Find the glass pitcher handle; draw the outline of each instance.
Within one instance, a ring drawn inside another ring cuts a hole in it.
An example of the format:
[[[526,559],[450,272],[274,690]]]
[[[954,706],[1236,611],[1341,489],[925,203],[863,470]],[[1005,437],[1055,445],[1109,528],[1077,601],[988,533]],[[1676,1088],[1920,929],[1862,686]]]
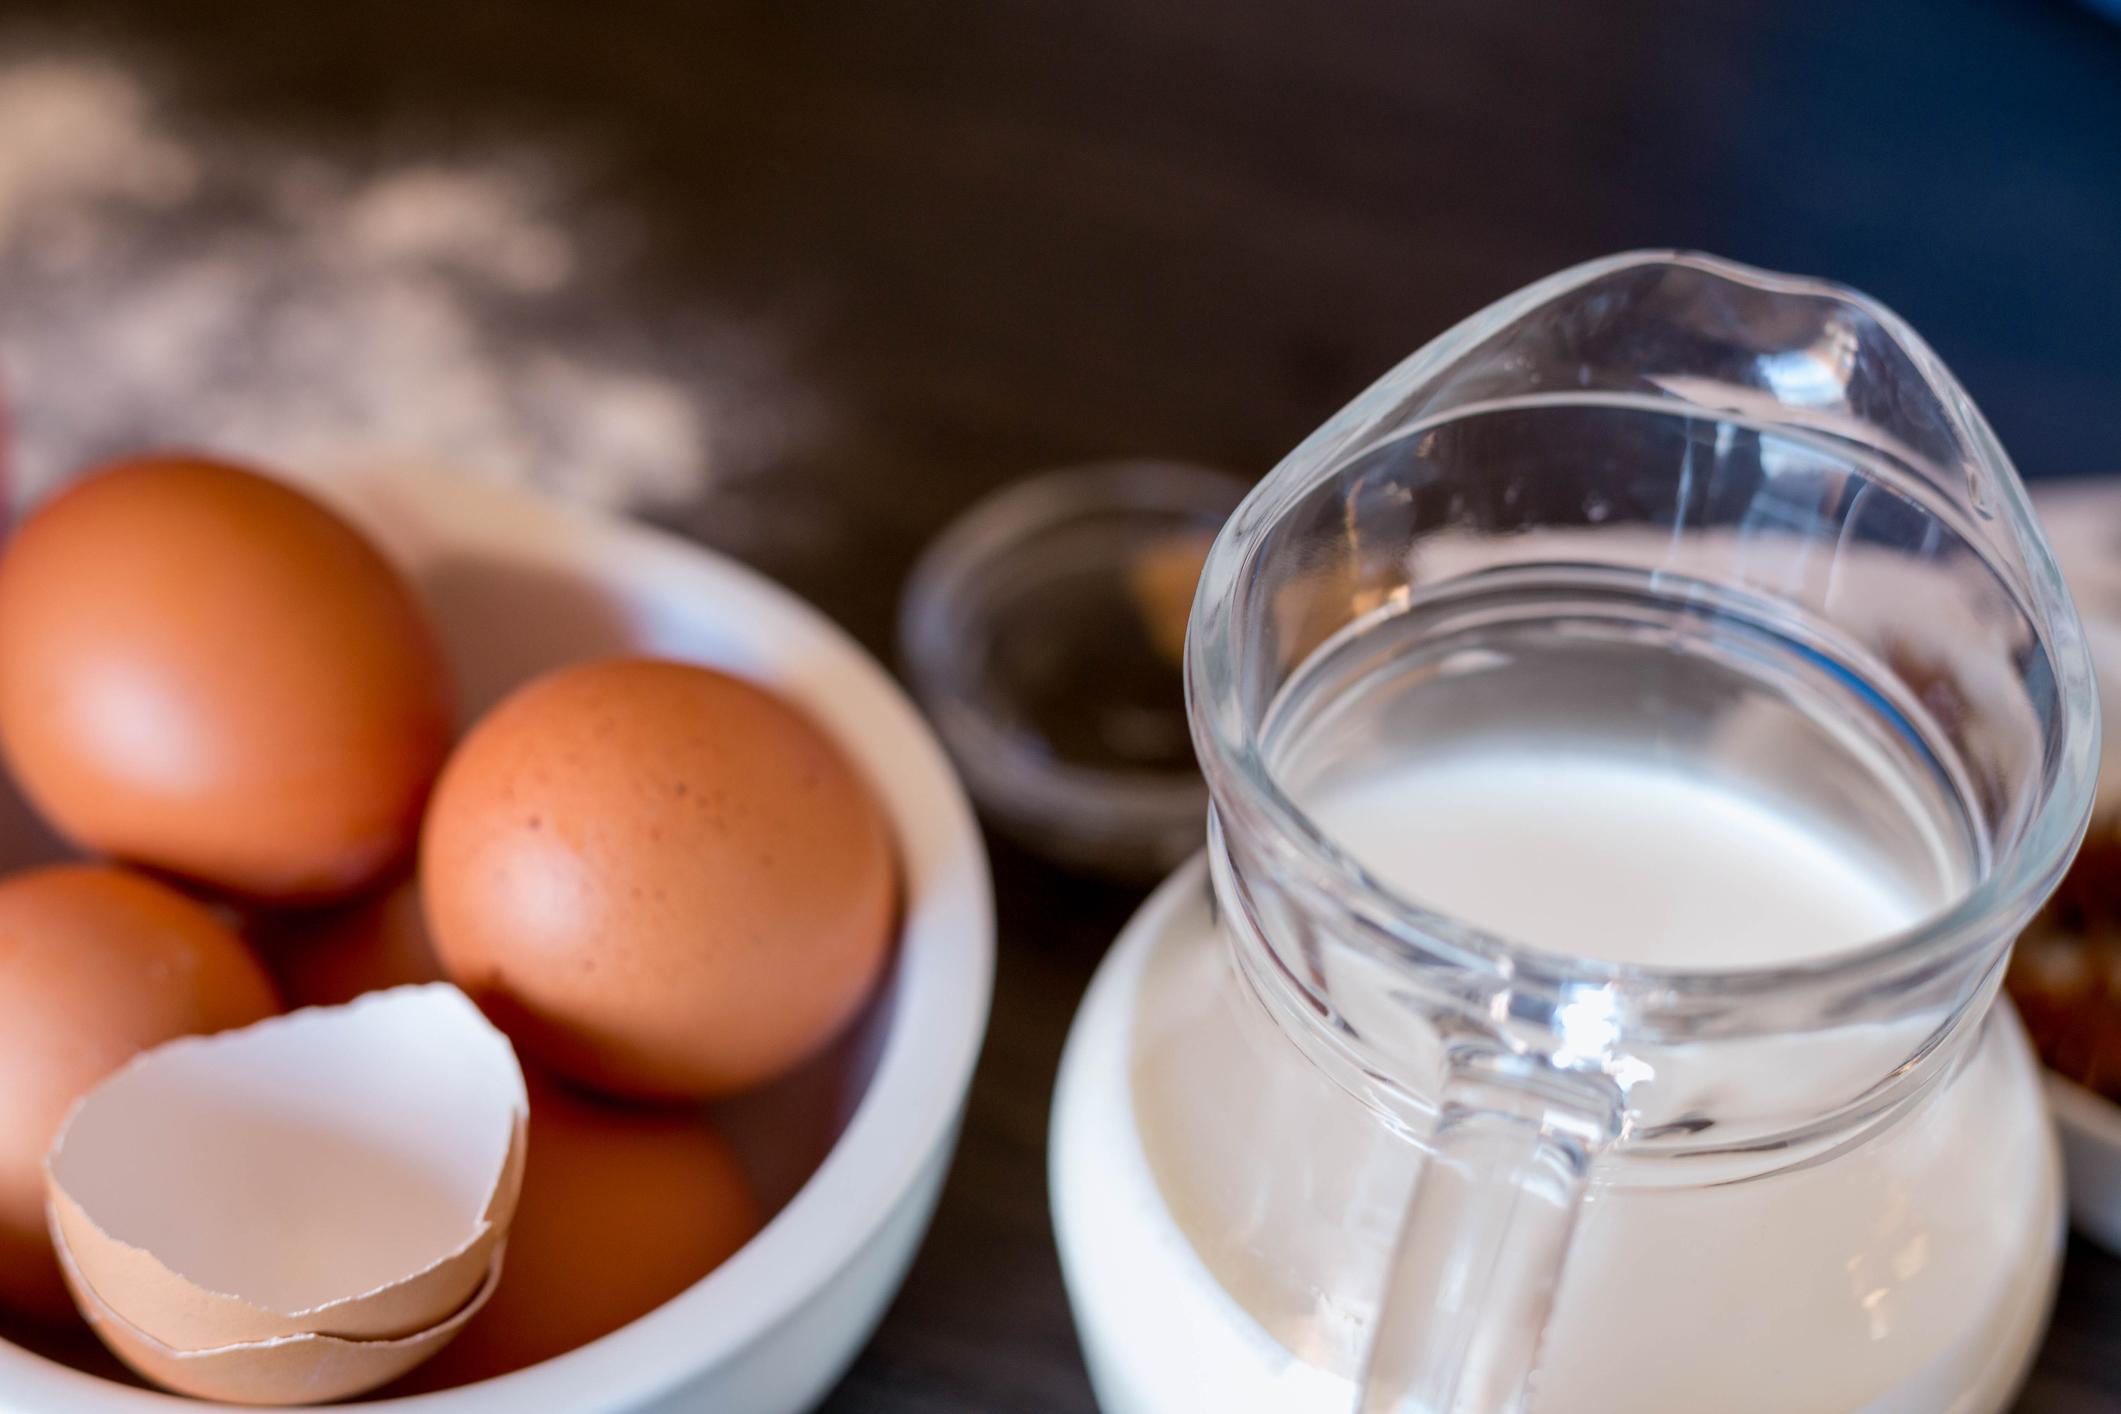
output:
[[[1457,1057],[1444,1087],[1439,1119],[1390,1266],[1364,1378],[1358,1414],[1517,1414],[1523,1407],[1593,1161],[1618,1128],[1619,1104],[1540,1063],[1511,1055]]]

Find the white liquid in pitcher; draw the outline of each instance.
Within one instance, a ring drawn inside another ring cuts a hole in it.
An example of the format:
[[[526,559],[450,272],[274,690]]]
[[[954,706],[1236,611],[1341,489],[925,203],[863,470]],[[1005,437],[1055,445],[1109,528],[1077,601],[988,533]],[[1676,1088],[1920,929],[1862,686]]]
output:
[[[1676,968],[1759,968],[1820,957],[1886,936],[1916,922],[1928,906],[1835,835],[1761,798],[1667,763],[1533,742],[1406,758],[1300,801],[1316,823],[1377,879],[1415,903],[1523,945],[1610,961]]]
[[[1923,746],[1888,677],[1856,658],[1831,662],[1803,635],[1702,607],[1701,596],[1571,597],[1519,578],[1446,591],[1324,643],[1284,688],[1262,736],[1268,769],[1319,830],[1401,898],[1541,951],[1687,969],[1756,969],[1841,954],[1916,924],[1963,892],[1980,865],[1959,801],[1968,793]],[[1545,1336],[1531,1414],[1997,1414],[2037,1343],[2059,1254],[2060,1180],[2032,1056],[2008,1011],[1993,1016],[1954,1074],[1882,1128],[1826,1161],[1729,1184],[1693,1162],[1658,1183],[1592,1183]],[[1123,934],[1081,1009],[1055,1097],[1052,1183],[1059,1245],[1084,1345],[1106,1413],[1346,1414],[1373,1330],[1386,1265],[1418,1171],[1419,1153],[1295,1048],[1236,976],[1198,864],[1176,876]],[[1717,1124],[1736,1111],[1797,1119],[1829,1108],[1854,1075],[1881,1077],[1920,1046],[1931,1019],[1762,1035],[1659,1061],[1629,1095],[1644,1124]],[[1340,1017],[1402,1046],[1411,1076],[1438,1041],[1402,1010],[1386,966],[1329,946],[1314,956]]]

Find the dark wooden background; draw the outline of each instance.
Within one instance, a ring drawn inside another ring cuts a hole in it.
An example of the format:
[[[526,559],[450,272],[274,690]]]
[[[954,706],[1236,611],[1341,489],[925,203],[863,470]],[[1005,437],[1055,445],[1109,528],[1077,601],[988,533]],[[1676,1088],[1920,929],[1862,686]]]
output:
[[[1060,462],[1122,454],[1175,454],[1256,474],[1390,363],[1460,316],[1549,269],[1631,245],[1688,245],[1866,287],[1923,328],[1969,386],[2029,475],[2121,470],[2121,30],[2061,0],[1741,0],[1692,6],[1633,0],[927,0],[923,3],[427,0],[420,4],[132,0],[34,7],[0,0],[0,21],[142,49],[170,62],[199,112],[341,142],[414,127],[453,137],[551,135],[599,153],[599,190],[647,213],[656,277],[739,313],[797,317],[796,369],[839,413],[830,441],[669,521],[713,542],[730,515],[803,533],[748,538],[746,552],[887,654],[897,584],[915,552],[954,512],[1002,481]],[[961,1151],[931,1239],[882,1331],[828,1408],[889,1414],[1091,1409],[1055,1266],[1043,1185],[1046,1097],[1073,1002],[1135,898],[996,848],[1002,935],[999,996]],[[2121,1409],[2121,1262],[2073,1244],[2054,1332],[2022,1408],[2032,1414]]]

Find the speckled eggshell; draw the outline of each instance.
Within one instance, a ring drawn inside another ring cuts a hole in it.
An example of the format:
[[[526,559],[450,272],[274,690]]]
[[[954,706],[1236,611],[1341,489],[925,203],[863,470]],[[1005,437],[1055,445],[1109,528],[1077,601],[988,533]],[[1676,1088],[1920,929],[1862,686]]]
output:
[[[695,1100],[732,1093],[772,1079],[822,1046],[855,1014],[874,986],[888,954],[898,892],[892,844],[881,808],[846,757],[809,718],[772,693],[719,671],[663,661],[624,658],[565,668],[517,691],[476,726],[446,766],[427,820],[420,863],[423,898],[432,941],[445,968],[533,1057],[582,1084],[627,1098]]]
[[[47,1235],[43,1162],[46,1152],[75,1100],[136,1053],[180,1036],[217,1031],[265,1019],[279,1009],[272,984],[245,944],[206,908],[161,884],[118,867],[65,865],[20,873],[0,882],[0,1304],[35,1316],[62,1317],[74,1312]]]
[[[213,461],[162,456],[114,464],[73,484],[23,522],[0,559],[0,747],[26,796],[55,827],[81,845],[264,903],[317,903],[359,892],[412,850],[426,794],[448,747],[452,723],[444,661],[422,606],[394,568],[354,529],[306,495],[268,477]]]

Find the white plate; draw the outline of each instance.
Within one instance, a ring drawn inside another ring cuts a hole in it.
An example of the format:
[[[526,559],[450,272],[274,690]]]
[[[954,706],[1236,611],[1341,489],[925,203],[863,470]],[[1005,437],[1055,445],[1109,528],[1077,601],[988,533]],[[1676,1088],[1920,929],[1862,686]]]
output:
[[[896,1290],[933,1212],[988,1016],[994,951],[990,875],[973,816],[936,740],[888,675],[846,634],[784,590],[712,552],[637,525],[566,511],[531,496],[438,474],[404,471],[339,478],[317,488],[369,529],[405,566],[432,604],[456,669],[465,720],[535,672],[587,656],[629,649],[712,664],[770,685],[814,714],[865,770],[894,821],[908,887],[894,971],[864,1021],[830,1059],[770,1094],[732,1106],[724,1119],[779,1210],[759,1236],[710,1276],[655,1312],[584,1348],[493,1382],[362,1407],[430,1414],[712,1409],[730,1414],[781,1414],[815,1404],[852,1361]],[[0,1341],[0,1412],[19,1414],[194,1414],[218,1408],[104,1380]],[[11,867],[51,852],[15,802],[0,800],[0,861]]]

